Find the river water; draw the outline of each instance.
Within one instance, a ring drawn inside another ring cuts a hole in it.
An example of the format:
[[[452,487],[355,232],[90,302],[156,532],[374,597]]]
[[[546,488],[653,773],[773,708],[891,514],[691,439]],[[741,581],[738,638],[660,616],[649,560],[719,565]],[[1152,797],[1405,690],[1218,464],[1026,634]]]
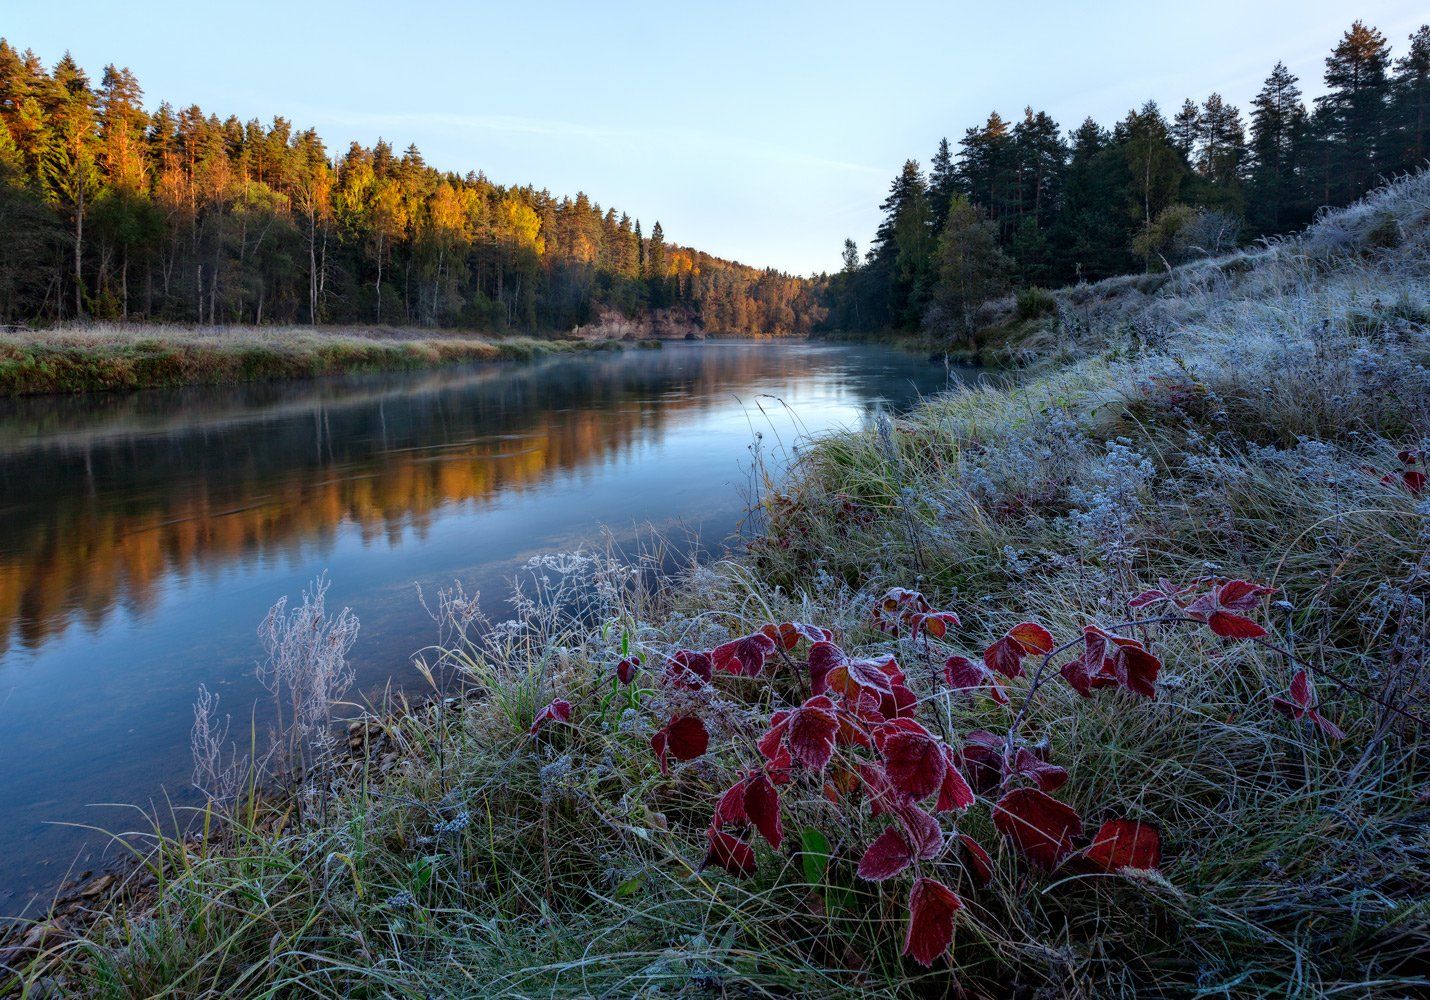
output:
[[[879,408],[899,410],[969,374],[892,348],[776,342],[668,343],[663,350],[634,350],[427,371],[230,387],[0,400],[0,916],[31,910],[68,875],[103,863],[102,837],[73,824],[118,831],[148,827],[133,805],[192,802],[188,737],[198,685],[215,690],[245,738],[256,695],[257,624],[274,599],[298,593],[321,571],[330,575],[329,606],[351,605],[363,624],[353,655],[360,690],[415,683],[409,656],[434,638],[433,624],[416,597],[458,580],[499,620],[511,579],[532,556],[601,543],[605,531],[633,546],[650,531],[713,552],[734,538],[745,509],[754,438],[776,468],[796,442],[835,428],[856,426]]]

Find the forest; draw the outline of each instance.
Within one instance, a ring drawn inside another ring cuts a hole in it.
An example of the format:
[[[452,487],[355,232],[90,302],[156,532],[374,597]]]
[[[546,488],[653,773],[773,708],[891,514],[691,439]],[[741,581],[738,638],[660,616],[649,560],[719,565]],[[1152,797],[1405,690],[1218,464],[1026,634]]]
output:
[[[1424,166],[1430,134],[1430,25],[1418,28],[1399,57],[1378,29],[1356,20],[1325,59],[1325,93],[1307,105],[1296,76],[1278,61],[1245,114],[1217,93],[1182,105],[1171,118],[1151,99],[1108,128],[1089,117],[1068,133],[1046,112],[1029,108],[1014,122],[995,112],[953,144],[941,140],[926,172],[911,158],[894,179],[866,254],[848,239],[838,273],[803,277],[744,265],[670,242],[658,221],[650,226],[588,198],[497,184],[478,170],[461,175],[431,168],[414,145],[399,153],[383,139],[333,157],[317,133],[277,116],[267,125],[162,103],[148,113],[139,82],[130,70],[107,65],[97,87],[68,53],[48,71],[38,56],[0,40],[0,297],[0,322],[50,323],[71,320],[150,320],[207,324],[378,324],[532,332],[589,328],[622,337],[635,325],[663,334],[766,335],[916,330],[970,341],[989,322],[978,306],[1020,289],[1025,311],[1050,301],[1035,290],[1171,266],[1305,227],[1323,208],[1349,205],[1385,179]]]
[[[1026,108],[1020,120],[1010,122],[997,112],[965,132],[956,152],[946,138],[939,143],[926,173],[910,158],[891,185],[877,233],[862,260],[854,240],[845,241],[843,270],[829,278],[829,325],[846,330],[897,329],[972,338],[981,322],[978,304],[1017,289],[1049,288],[1147,270],[1164,270],[1188,260],[1303,228],[1322,208],[1347,206],[1390,177],[1422,168],[1430,150],[1430,26],[1419,27],[1398,59],[1381,31],[1356,20],[1324,62],[1325,93],[1306,106],[1297,77],[1278,61],[1245,114],[1215,92],[1199,104],[1188,97],[1169,119],[1154,100],[1130,111],[1109,129],[1088,117],[1067,135],[1047,112]],[[1034,294],[1019,302],[1024,311],[1051,300]]]
[[[578,193],[573,199],[528,187],[503,187],[477,171],[459,175],[434,169],[414,145],[399,153],[385,140],[332,156],[317,133],[277,116],[267,125],[162,103],[148,113],[138,78],[128,69],[106,65],[96,86],[68,52],[48,71],[38,55],[0,40],[0,233],[0,322],[126,320],[221,324],[365,323],[539,332],[595,325],[618,332],[629,321],[657,324],[670,333],[807,334],[824,315],[817,282],[729,261],[668,241],[658,220],[644,233],[641,222]]]

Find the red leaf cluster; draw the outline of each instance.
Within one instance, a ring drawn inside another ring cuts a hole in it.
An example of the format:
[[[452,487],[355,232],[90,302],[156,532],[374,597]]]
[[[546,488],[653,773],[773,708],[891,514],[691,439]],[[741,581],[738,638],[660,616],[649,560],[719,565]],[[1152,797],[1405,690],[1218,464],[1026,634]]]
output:
[[[1279,712],[1297,720],[1309,719],[1326,735],[1335,741],[1345,738],[1345,732],[1318,712],[1319,702],[1306,669],[1298,668],[1294,673],[1288,693],[1290,697],[1274,696],[1272,702],[1273,708]]]
[[[910,715],[917,700],[907,686],[907,678],[893,657],[858,659],[851,658],[832,642],[822,641],[811,646],[808,659],[813,692],[823,694],[831,691],[843,697],[857,712],[872,711],[887,719]]]
[[[1067,770],[1047,762],[1045,748],[1026,744],[1016,740],[1010,745],[1007,738],[984,730],[976,730],[969,733],[958,757],[974,788],[981,794],[987,794],[1016,779],[1030,781],[1045,791],[1054,791],[1067,781]]]
[[[1084,627],[1084,651],[1080,657],[1063,665],[1059,671],[1072,687],[1085,697],[1090,697],[1093,690],[1120,685],[1143,697],[1154,698],[1156,681],[1162,662],[1138,640],[1112,634],[1094,625]]]
[[[873,622],[875,629],[897,636],[902,628],[907,628],[915,638],[922,632],[934,638],[943,638],[949,629],[957,627],[961,622],[954,612],[935,609],[922,593],[897,586],[889,590],[875,605],[873,611]]]
[[[529,730],[530,734],[534,735],[551,722],[569,722],[572,714],[572,706],[568,701],[561,699],[556,699],[541,709],[537,714]]]
[[[763,670],[766,658],[774,653],[778,647],[777,641],[761,631],[716,646],[710,654],[714,668],[719,671],[745,677],[757,677]]]
[[[1045,655],[1051,652],[1055,646],[1052,635],[1045,627],[1033,622],[1025,622],[1013,627],[1002,637],[986,648],[983,654],[983,660],[988,670],[1001,673],[1010,678],[1020,677],[1023,673],[1022,660],[1029,655]]]
[[[1402,464],[1401,470],[1383,475],[1380,480],[1383,485],[1392,486],[1402,486],[1414,496],[1420,496],[1426,489],[1426,475],[1416,467],[1422,458],[1422,453],[1417,449],[1406,449],[1399,452],[1397,457]],[[1369,469],[1373,474],[1379,470]]]
[[[882,757],[889,784],[901,795],[912,801],[919,801],[938,791],[935,811],[965,810],[974,803],[974,793],[956,765],[953,753],[944,743],[912,719],[900,718],[887,721],[875,732],[875,744]]]
[[[1207,623],[1213,633],[1224,638],[1243,639],[1261,638],[1267,634],[1265,628],[1246,616],[1245,612],[1254,610],[1264,597],[1276,592],[1276,588],[1234,579],[1214,584],[1211,590],[1199,596],[1183,608],[1188,616]]]

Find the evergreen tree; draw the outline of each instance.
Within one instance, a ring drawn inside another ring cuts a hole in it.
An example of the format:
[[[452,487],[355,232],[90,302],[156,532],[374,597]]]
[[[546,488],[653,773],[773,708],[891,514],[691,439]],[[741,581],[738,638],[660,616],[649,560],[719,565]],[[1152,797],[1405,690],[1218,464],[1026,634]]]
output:
[[[929,290],[931,261],[934,243],[926,182],[916,160],[908,160],[891,186],[889,194],[881,206],[884,216],[876,233],[871,253],[875,259],[872,267],[887,278],[887,297],[881,305],[884,320],[897,328],[914,329],[920,321]]]
[[[937,151],[932,159],[928,185],[928,195],[930,203],[931,227],[935,233],[941,232],[948,213],[950,202],[959,189],[959,173],[947,137],[941,138]]]
[[[1364,192],[1377,172],[1386,165],[1390,53],[1386,40],[1380,32],[1358,20],[1348,29],[1327,60],[1324,81],[1329,93],[1317,99],[1318,107],[1325,112],[1321,120],[1328,156],[1327,184],[1333,204],[1345,204]]]
[[[1129,253],[1130,228],[1125,212],[1124,191],[1132,184],[1127,162],[1113,142],[1111,134],[1088,117],[1071,136],[1071,151],[1061,207],[1052,237],[1057,263],[1055,272],[1060,280],[1097,280],[1125,271],[1131,264]]]
[[[1201,110],[1195,102],[1186,98],[1173,121],[1172,129],[1173,143],[1188,165],[1192,164],[1197,148],[1201,145],[1202,127]]]
[[[1392,170],[1403,171],[1422,169],[1430,158],[1430,25],[1423,25],[1410,36],[1409,52],[1396,62],[1393,83],[1393,98],[1394,116],[1392,122],[1397,140],[1392,146],[1393,156]]]
[[[1307,127],[1307,117],[1297,79],[1282,62],[1278,62],[1252,102],[1248,213],[1253,230],[1259,233],[1279,232],[1303,218],[1302,167],[1298,162]]]

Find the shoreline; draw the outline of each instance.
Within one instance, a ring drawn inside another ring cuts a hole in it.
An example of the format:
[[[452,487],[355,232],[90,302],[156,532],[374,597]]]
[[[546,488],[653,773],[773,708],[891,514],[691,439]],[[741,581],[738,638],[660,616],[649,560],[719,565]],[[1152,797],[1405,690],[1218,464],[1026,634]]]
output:
[[[462,362],[528,360],[558,354],[613,350],[642,345],[635,341],[524,336],[505,337],[463,332],[448,333],[404,328],[320,327],[203,327],[133,324],[99,324],[48,329],[0,331],[0,397],[53,395],[281,380],[299,380],[349,373],[415,370]]]

